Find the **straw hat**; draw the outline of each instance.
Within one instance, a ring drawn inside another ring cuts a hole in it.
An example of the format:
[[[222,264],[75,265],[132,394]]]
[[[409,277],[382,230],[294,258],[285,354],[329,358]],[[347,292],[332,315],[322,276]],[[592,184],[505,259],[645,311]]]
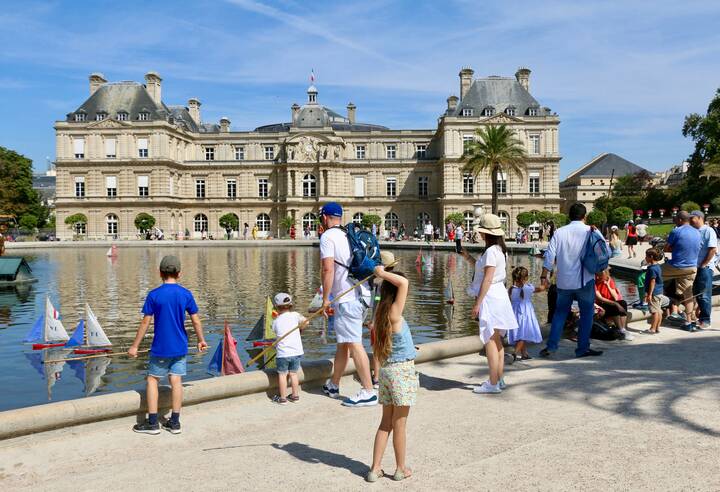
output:
[[[483,217],[479,232],[495,236],[504,236],[506,232],[502,229],[502,225],[499,217],[493,214],[485,214]]]
[[[387,267],[391,265],[395,262],[395,257],[393,253],[388,251],[381,251],[380,254],[381,264],[385,267]]]

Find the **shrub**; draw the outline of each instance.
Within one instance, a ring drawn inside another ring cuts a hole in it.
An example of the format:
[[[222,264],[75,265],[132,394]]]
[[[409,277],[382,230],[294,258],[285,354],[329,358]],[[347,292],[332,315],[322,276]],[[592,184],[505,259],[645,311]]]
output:
[[[463,224],[464,222],[464,217],[463,213],[459,212],[454,212],[446,216],[445,221],[446,224],[451,222],[457,225],[459,224]]]
[[[693,201],[687,201],[681,204],[681,210],[688,211],[686,212],[691,212],[696,210],[700,210],[700,205]]]
[[[219,225],[224,229],[230,229],[237,232],[239,225],[239,218],[233,213],[228,213],[220,217],[219,221]]]
[[[141,213],[136,216],[134,223],[135,227],[142,233],[148,231],[155,226],[156,220],[152,215],[145,213]]]
[[[535,214],[534,210],[529,212],[522,212],[517,215],[516,221],[518,225],[523,228],[529,227],[535,220]]]
[[[559,212],[561,213],[556,213],[552,215],[552,220],[556,228],[561,227],[568,224],[569,220],[568,216],[566,214]]]
[[[374,223],[379,228],[382,223],[382,219],[380,216],[372,214],[365,214],[362,219],[362,223],[363,227],[370,229]]]
[[[603,226],[607,221],[607,217],[605,213],[600,210],[592,210],[587,216],[586,221],[589,225],[593,225],[599,228]]]
[[[20,219],[19,224],[21,228],[30,231],[34,230],[38,224],[38,219],[35,215],[29,214],[24,214]]]
[[[622,206],[616,208],[610,213],[609,222],[614,225],[622,226],[630,220],[633,219],[633,211],[631,208]]]

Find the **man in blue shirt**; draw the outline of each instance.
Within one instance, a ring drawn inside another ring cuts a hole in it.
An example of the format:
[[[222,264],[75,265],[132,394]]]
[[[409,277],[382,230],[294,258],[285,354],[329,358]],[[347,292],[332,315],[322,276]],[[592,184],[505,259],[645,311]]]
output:
[[[676,283],[675,290],[676,298],[674,302],[684,304],[686,320],[683,329],[690,331],[695,331],[696,324],[694,322],[695,317],[694,308],[693,285],[696,276],[698,259],[701,248],[701,237],[697,229],[689,225],[690,214],[686,211],[680,211],[676,217],[676,226],[669,234],[664,251],[672,253],[672,257],[662,265],[662,275],[664,280],[674,279]]]
[[[712,299],[712,288],[713,272],[717,250],[717,236],[714,229],[705,224],[705,217],[702,211],[699,210],[691,212],[690,224],[699,231],[701,239],[701,245],[700,252],[697,258],[697,272],[693,286],[693,293],[696,297],[699,310],[699,318],[696,327],[700,329],[708,328],[711,321]]]

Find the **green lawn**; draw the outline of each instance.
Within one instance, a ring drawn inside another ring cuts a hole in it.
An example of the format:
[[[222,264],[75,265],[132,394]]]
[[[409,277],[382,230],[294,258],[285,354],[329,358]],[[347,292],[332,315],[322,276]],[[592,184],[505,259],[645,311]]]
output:
[[[660,236],[664,237],[667,236],[674,226],[673,224],[659,224],[655,225],[648,225],[648,234],[651,236]]]

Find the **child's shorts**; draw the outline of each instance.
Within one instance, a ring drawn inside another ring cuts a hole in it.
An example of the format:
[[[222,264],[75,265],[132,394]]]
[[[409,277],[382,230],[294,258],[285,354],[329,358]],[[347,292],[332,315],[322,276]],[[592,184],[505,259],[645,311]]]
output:
[[[415,406],[419,382],[414,362],[414,360],[401,362],[384,364],[380,369],[379,382],[379,403],[383,405],[406,406]]]
[[[150,354],[148,366],[148,375],[158,378],[163,378],[169,375],[182,376],[186,375],[186,356],[170,357],[159,357],[151,355]]]
[[[278,373],[282,374],[290,372],[291,373],[297,373],[300,367],[300,361],[303,356],[293,356],[289,357],[276,357],[276,369]]]
[[[670,304],[669,298],[664,295],[656,295],[658,296],[653,295],[650,299],[649,308],[649,312],[653,314],[656,313],[662,313],[662,309]]]

